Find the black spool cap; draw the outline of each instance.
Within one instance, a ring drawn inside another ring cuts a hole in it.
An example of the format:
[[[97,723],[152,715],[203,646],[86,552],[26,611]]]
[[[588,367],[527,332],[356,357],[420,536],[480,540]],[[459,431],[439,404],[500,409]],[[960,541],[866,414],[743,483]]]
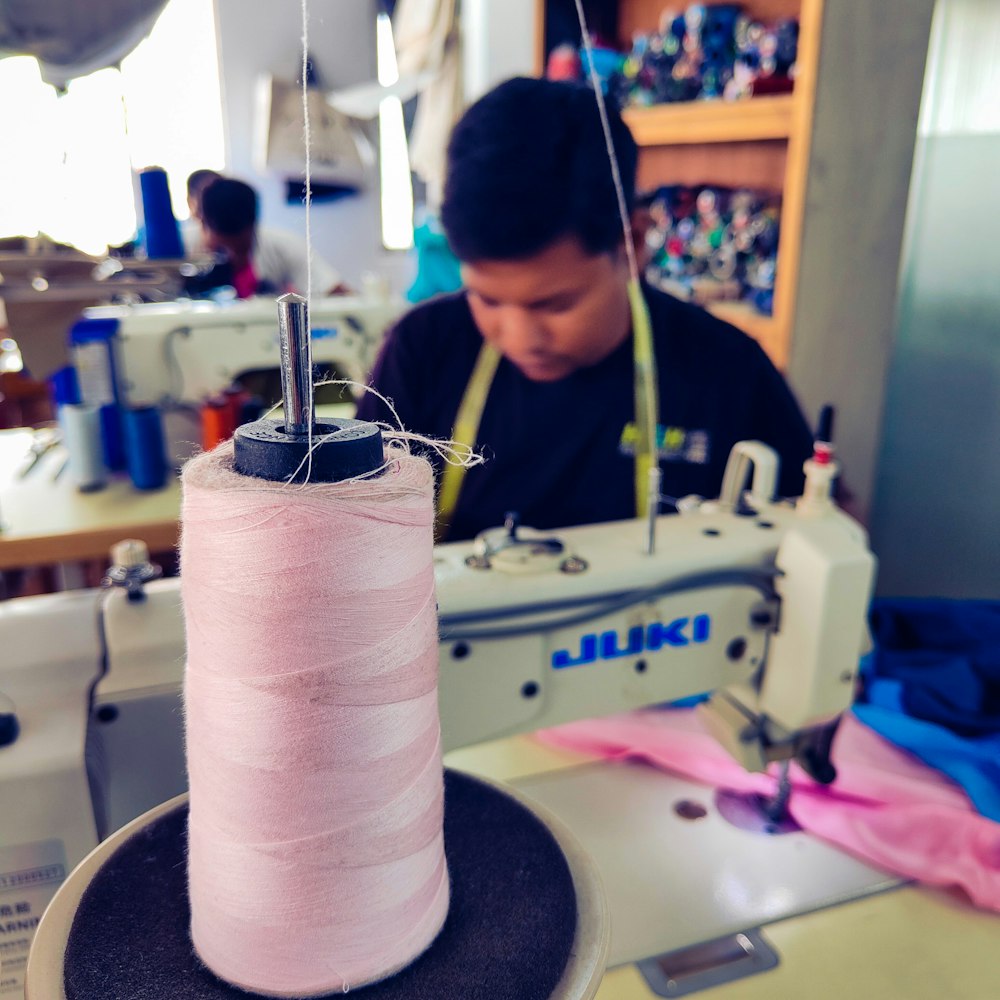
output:
[[[375,473],[384,463],[381,433],[376,424],[343,418],[315,419],[310,338],[307,299],[291,293],[277,299],[284,420],[260,419],[237,429],[234,436],[235,469],[239,474],[277,482],[336,482]]]
[[[240,474],[272,481],[294,482],[335,482],[375,473],[384,463],[381,431],[375,423],[343,418],[327,418],[314,422],[311,435],[288,433],[282,420],[263,419],[238,427],[234,437],[235,469]],[[307,458],[312,445],[311,463]]]

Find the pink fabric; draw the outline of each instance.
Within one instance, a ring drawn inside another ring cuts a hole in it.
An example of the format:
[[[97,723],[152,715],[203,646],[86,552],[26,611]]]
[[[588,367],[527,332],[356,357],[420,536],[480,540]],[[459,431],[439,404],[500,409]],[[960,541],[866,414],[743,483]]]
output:
[[[248,259],[244,267],[233,273],[233,285],[238,298],[248,298],[255,295],[258,287],[258,279],[252,261]]]
[[[882,868],[929,884],[961,887],[976,905],[1000,911],[1000,825],[977,814],[960,787],[892,745],[849,714],[843,718],[832,750],[839,777],[831,787],[820,786],[793,763],[791,770],[793,789],[789,805],[791,814],[804,829]],[[542,742],[613,759],[639,759],[693,780],[738,791],[774,793],[775,777],[745,772],[702,727],[694,711],[680,709],[643,711],[565,725],[536,734]]]

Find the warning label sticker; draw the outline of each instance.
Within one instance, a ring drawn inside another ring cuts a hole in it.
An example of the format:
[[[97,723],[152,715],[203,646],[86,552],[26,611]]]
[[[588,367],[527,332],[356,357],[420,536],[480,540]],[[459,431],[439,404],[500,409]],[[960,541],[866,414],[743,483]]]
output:
[[[22,1000],[24,988],[24,978],[28,955],[35,931],[45,909],[67,874],[65,850],[62,841],[53,840],[0,849],[0,999],[5,1000]]]

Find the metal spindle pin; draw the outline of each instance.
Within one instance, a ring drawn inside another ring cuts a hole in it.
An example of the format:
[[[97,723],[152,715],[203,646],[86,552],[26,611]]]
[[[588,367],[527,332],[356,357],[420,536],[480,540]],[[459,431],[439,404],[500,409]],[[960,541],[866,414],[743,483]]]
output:
[[[307,299],[290,292],[277,298],[281,363],[281,375],[286,434],[306,435],[315,422],[311,346]]]

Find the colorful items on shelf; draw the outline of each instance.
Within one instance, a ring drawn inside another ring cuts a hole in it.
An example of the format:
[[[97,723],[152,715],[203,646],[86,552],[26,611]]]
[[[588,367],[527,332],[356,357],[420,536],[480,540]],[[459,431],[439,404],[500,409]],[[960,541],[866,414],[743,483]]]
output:
[[[737,23],[735,39],[736,51],[732,77],[727,83],[723,93],[724,99],[735,100],[768,94],[785,93],[792,91],[796,68],[799,30],[798,20],[782,19],[768,25],[741,17]]]
[[[681,13],[669,8],[662,12],[658,28],[651,33],[634,35],[631,52],[626,56],[607,48],[595,48],[594,63],[603,89],[614,96],[622,107],[712,99],[738,100],[755,95],[791,92],[794,78],[798,38],[798,21],[786,18],[767,23],[752,19],[739,4],[692,4]],[[559,46],[550,54],[546,75],[556,79],[587,79],[586,55],[571,46]]]
[[[690,5],[681,15],[666,9],[661,15],[659,29],[653,34],[636,36],[620,77],[615,83],[615,92],[622,104],[646,105],[722,97],[726,85],[732,77],[736,54],[737,25],[742,15],[742,8],[737,4],[705,5]]]
[[[779,227],[779,201],[778,197],[744,189],[732,190],[710,187],[667,186],[658,189],[645,199],[652,222],[646,237],[646,278],[652,284],[680,298],[704,305],[720,301],[748,301],[759,313],[772,315]]]
[[[752,20],[739,4],[700,5],[690,5],[682,14],[664,11],[657,31],[648,35],[637,35],[633,40],[633,48],[610,87],[622,105],[650,106],[654,104],[705,99],[739,100],[755,94],[789,92],[792,88],[797,53],[798,23],[791,18],[767,24]]]
[[[564,43],[553,49],[549,55],[546,66],[546,78],[554,80],[585,81],[590,83],[590,60],[585,48]],[[602,93],[608,94],[612,85],[617,86],[617,82],[621,77],[627,57],[622,53],[610,47],[596,44],[592,46],[594,71],[600,83]]]

